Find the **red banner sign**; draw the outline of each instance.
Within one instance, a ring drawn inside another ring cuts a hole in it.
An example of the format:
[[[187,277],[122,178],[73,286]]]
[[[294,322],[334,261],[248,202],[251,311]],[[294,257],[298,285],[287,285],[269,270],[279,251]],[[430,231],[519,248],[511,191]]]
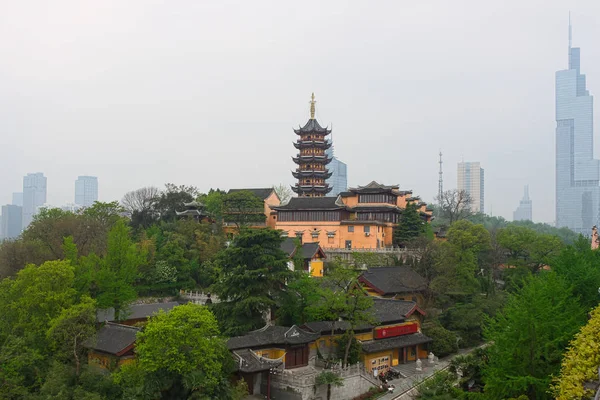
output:
[[[404,325],[397,326],[377,328],[375,330],[375,339],[381,339],[399,336],[418,332],[418,326],[419,325],[416,323]]]

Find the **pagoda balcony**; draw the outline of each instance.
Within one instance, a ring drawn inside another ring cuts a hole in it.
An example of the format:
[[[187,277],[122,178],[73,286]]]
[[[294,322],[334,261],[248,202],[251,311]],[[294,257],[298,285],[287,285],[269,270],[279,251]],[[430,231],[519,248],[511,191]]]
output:
[[[324,170],[295,170],[297,171],[292,171],[292,175],[297,179],[306,178],[317,178],[328,179],[332,176],[332,172],[331,172]]]
[[[333,159],[325,155],[321,156],[309,155],[297,155],[297,157],[292,157],[293,161],[297,164],[304,163],[315,162],[326,165],[330,163]]]
[[[298,141],[293,143],[293,144],[296,149],[314,148],[321,149],[325,149],[323,150],[329,149],[332,145],[333,144],[329,141],[324,141],[309,140],[305,141]]]
[[[321,193],[325,194],[330,192],[333,188],[328,185],[329,184],[319,185],[314,185],[294,184],[296,185],[292,186],[292,190],[296,193],[300,194],[305,193]]]

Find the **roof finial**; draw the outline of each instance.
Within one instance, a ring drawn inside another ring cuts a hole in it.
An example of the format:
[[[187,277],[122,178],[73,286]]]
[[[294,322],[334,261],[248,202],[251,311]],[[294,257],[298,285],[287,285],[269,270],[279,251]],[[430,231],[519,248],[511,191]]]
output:
[[[316,104],[315,97],[314,92],[313,92],[311,97],[310,106],[310,119],[313,120],[315,119],[315,102]]]

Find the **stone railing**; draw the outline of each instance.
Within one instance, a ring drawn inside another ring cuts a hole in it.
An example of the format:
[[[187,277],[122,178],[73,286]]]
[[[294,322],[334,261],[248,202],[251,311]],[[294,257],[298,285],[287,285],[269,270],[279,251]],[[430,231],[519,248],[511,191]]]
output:
[[[336,366],[327,370],[320,368],[309,367],[310,370],[295,371],[295,370],[274,371],[272,375],[272,381],[294,387],[305,387],[314,386],[316,377],[323,371],[330,371],[335,373],[344,379],[360,375],[374,385],[379,385],[380,383],[366,371],[362,363],[357,363],[343,368]]]
[[[180,290],[180,296],[184,299],[188,300],[195,304],[205,305],[209,299],[213,303],[220,303],[219,298],[214,294],[204,293],[200,291],[184,290]]]

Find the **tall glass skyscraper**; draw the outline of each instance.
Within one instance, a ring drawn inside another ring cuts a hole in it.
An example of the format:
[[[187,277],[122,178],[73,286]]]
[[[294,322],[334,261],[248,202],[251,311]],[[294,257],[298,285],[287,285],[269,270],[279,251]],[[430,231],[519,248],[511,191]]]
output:
[[[97,177],[91,176],[79,176],[75,183],[75,204],[84,207],[88,207],[92,206],[94,202],[98,201],[98,181]]]
[[[332,157],[332,161],[328,166],[329,171],[332,172],[331,177],[326,181],[332,189],[328,196],[336,196],[342,192],[347,191],[348,187],[347,180],[347,164],[341,161],[336,157],[334,155],[333,144],[329,149],[325,150],[328,157]]]
[[[33,217],[38,211],[39,207],[46,203],[47,179],[42,173],[28,173],[23,179],[23,196],[22,219],[22,229],[26,229],[33,219]]]
[[[578,233],[589,235],[594,225],[599,225],[600,209],[600,161],[593,158],[593,99],[586,87],[586,77],[580,71],[580,49],[571,46],[571,26],[569,22],[568,69],[556,72],[556,223],[557,227],[567,227]]]

